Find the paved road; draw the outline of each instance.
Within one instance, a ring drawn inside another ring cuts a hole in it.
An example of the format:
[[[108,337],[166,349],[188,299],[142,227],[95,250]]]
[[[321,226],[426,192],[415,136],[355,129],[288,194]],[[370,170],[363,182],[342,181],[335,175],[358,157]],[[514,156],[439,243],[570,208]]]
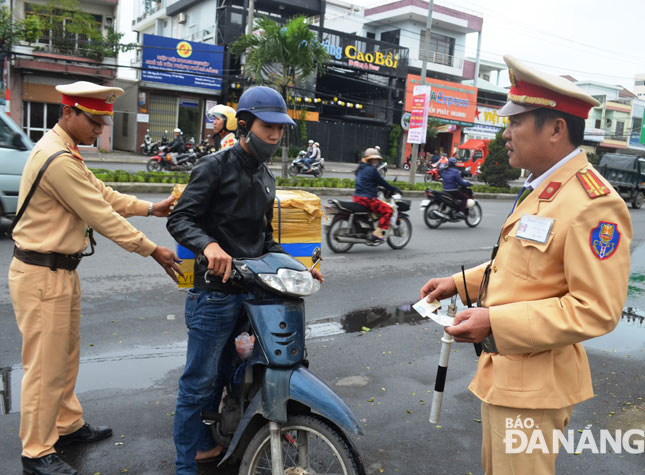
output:
[[[417,322],[407,306],[417,299],[418,290],[428,277],[452,273],[461,265],[472,266],[486,259],[510,204],[503,201],[483,201],[483,223],[474,230],[455,223],[431,231],[422,224],[417,200],[412,201],[413,238],[402,251],[358,246],[345,255],[333,255],[323,242],[325,283],[321,292],[307,299],[307,317],[312,335],[307,344],[312,370],[344,397],[364,426],[365,435],[354,439],[363,456],[368,474],[393,473],[414,475],[479,473],[479,402],[465,389],[475,370],[475,356],[471,345],[453,345],[441,427],[428,424],[429,404],[439,351],[440,330],[431,322]],[[116,436],[87,449],[69,450],[63,455],[85,474],[108,475],[122,473],[160,475],[173,473],[174,449],[170,437],[177,384],[185,353],[184,292],[176,290],[154,261],[124,252],[101,237],[96,255],[85,260],[79,270],[83,284],[82,363],[77,389],[89,422],[112,425]],[[626,317],[615,332],[588,345],[597,397],[577,407],[570,426],[576,432],[591,423],[595,435],[600,428],[622,429],[645,428],[643,365],[645,358],[645,329],[639,319],[628,321]],[[12,413],[0,417],[0,456],[5,474],[20,473],[18,427],[20,339],[9,303],[6,278],[11,249],[10,241],[0,240],[0,283],[6,291],[0,294],[0,366],[9,367]],[[642,455],[619,454],[593,455],[587,451],[580,455],[562,455],[558,461],[558,474],[643,473]],[[627,303],[643,308],[641,276],[645,275],[644,247],[645,211],[632,211],[636,237],[633,248],[633,290]],[[159,244],[173,245],[161,219],[132,218],[133,223]],[[231,473],[204,465],[202,474]],[[332,333],[328,336],[317,336],[323,328]],[[162,194],[142,198],[160,200]],[[363,326],[372,330],[361,334]]]

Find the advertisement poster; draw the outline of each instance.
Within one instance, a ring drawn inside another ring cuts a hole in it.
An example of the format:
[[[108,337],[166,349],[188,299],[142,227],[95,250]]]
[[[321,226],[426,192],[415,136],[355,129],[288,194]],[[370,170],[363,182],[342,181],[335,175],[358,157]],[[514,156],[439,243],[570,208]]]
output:
[[[205,127],[208,129],[214,129],[214,124],[213,119],[208,113],[212,107],[216,106],[217,105],[217,101],[208,100],[206,101],[205,116]]]
[[[645,121],[645,101],[639,100],[634,100],[632,104],[631,129],[629,136],[629,148],[641,150],[645,150],[645,127],[642,126]]]
[[[477,107],[477,90],[475,87],[452,82],[444,81],[432,78],[427,78],[426,82],[432,89],[430,96],[430,101],[428,111],[429,116],[439,119],[444,123],[467,126],[472,126],[475,122]],[[420,76],[416,75],[408,75],[406,86],[406,92],[405,111],[411,111],[415,87],[420,84]]]
[[[159,83],[202,88],[221,91],[224,50],[224,46],[187,41],[147,34],[143,34],[142,63],[142,80]]]
[[[427,130],[427,119],[431,90],[431,86],[414,86],[414,89],[410,104],[411,104],[409,127],[407,139],[407,143],[417,143],[415,144],[425,143]]]

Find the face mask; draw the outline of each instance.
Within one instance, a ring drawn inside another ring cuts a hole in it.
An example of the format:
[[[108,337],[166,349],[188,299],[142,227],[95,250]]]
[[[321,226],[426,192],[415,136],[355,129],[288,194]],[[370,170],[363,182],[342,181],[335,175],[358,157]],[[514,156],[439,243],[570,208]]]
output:
[[[280,142],[274,144],[265,142],[258,138],[256,135],[249,131],[246,136],[245,141],[248,145],[252,153],[260,162],[264,162],[269,161],[272,156],[273,156],[280,146]]]

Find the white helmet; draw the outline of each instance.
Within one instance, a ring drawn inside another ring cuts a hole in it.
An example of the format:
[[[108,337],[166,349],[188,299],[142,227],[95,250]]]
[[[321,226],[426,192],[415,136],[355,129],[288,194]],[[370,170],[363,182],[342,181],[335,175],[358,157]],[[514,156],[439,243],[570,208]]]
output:
[[[180,133],[181,135],[181,129],[177,128],[176,127],[173,131],[173,133]]]
[[[314,145],[314,141],[312,140],[308,140],[308,144],[312,145],[313,143]]]

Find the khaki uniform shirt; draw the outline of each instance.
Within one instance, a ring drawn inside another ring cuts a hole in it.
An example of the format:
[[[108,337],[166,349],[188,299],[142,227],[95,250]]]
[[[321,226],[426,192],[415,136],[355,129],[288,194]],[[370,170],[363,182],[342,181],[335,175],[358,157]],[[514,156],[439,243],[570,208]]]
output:
[[[481,353],[476,374],[469,389],[482,400],[493,405],[522,408],[562,408],[593,397],[590,369],[582,341],[610,332],[618,323],[626,298],[630,265],[631,219],[624,201],[588,162],[582,152],[553,173],[519,204],[503,225],[498,253],[493,261],[487,293],[482,306],[489,307],[491,326],[499,354]],[[553,224],[546,242],[540,243],[516,237],[522,215],[535,215],[553,218]],[[592,199],[576,176],[577,172],[589,169],[610,193]],[[467,270],[466,279],[470,296],[477,296],[486,265]],[[598,253],[598,231],[613,232],[609,247]],[[453,278],[461,296],[465,302],[462,274],[454,274]],[[609,257],[599,258],[604,252],[609,253]],[[602,228],[601,223],[610,223]]]
[[[18,249],[48,253],[74,254],[85,250],[89,243],[85,230],[90,226],[128,251],[148,257],[157,246],[124,218],[131,216],[147,216],[149,203],[128,195],[121,194],[106,186],[90,172],[83,161],[70,152],[55,157],[46,171],[23,216],[14,229],[13,236]],[[74,145],[69,135],[57,124],[37,142],[24,169],[20,186],[18,210],[22,204],[44,162],[57,151],[67,150]]]

